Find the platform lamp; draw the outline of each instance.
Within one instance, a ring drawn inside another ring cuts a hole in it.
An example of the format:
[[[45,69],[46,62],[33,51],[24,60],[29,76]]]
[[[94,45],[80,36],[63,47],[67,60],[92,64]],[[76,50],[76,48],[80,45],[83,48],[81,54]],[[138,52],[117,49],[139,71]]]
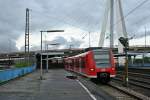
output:
[[[45,31],[41,30],[40,33],[41,31],[41,60],[40,73],[40,79],[42,80],[43,79],[42,74],[43,76],[43,72],[42,61],[42,33],[45,32],[49,33],[52,32],[64,32],[64,30],[49,30]]]
[[[127,88],[128,86],[128,59],[127,50],[129,46],[128,40],[130,40],[128,38],[120,37],[119,40],[121,44],[125,47],[124,52],[125,50],[125,71],[124,69],[125,73],[125,76],[124,81]]]

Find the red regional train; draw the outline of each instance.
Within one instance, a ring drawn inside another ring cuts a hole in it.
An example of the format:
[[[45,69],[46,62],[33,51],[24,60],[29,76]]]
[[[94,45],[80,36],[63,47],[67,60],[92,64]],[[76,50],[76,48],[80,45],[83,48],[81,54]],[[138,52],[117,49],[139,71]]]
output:
[[[107,48],[91,47],[93,48],[89,48],[85,49],[83,53],[73,56],[65,58],[64,61],[65,69],[71,71],[76,72],[80,74],[90,78],[93,79],[97,79],[101,81],[103,83],[108,83],[112,77],[115,77],[116,73],[115,64],[113,54],[111,49]]]

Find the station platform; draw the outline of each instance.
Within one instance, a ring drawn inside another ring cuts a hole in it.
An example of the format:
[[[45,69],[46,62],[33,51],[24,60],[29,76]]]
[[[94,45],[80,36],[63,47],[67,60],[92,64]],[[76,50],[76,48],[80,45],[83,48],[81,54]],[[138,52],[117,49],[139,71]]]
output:
[[[66,75],[68,75],[68,72],[62,69],[52,69],[54,70],[49,70],[49,72],[48,73],[44,72],[43,75],[43,80],[40,80],[40,72],[39,70],[32,73],[16,79],[8,82],[8,83],[5,84],[0,86],[0,100],[93,100],[88,93],[81,85],[77,80],[74,80],[66,78]]]

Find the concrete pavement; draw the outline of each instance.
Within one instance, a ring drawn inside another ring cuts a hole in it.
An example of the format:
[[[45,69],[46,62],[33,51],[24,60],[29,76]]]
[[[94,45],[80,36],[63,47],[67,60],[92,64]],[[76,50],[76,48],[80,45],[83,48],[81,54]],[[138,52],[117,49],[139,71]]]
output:
[[[44,73],[43,77],[45,78],[42,80],[39,79],[40,73],[39,71],[34,72],[23,77],[10,81],[9,82],[5,84],[0,86],[0,100],[93,100],[84,88],[75,80],[73,80],[66,78],[66,75],[69,73],[64,70],[60,69],[53,70],[55,69],[51,70],[50,69],[48,73]]]

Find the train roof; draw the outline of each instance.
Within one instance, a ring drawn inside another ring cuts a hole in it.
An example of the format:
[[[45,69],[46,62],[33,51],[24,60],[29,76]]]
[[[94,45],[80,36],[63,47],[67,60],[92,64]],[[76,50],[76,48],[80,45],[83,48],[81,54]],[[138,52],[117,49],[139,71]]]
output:
[[[95,50],[99,49],[104,50],[109,50],[111,48],[105,47],[88,47],[90,48],[85,48],[84,51],[86,52],[91,50]]]
[[[88,51],[97,51],[95,50],[102,51],[102,52],[109,51],[111,49],[107,47],[88,47],[90,48],[86,48],[82,50],[83,51],[78,54],[67,57],[64,59],[70,59],[74,57],[85,56],[83,55],[87,54]]]

